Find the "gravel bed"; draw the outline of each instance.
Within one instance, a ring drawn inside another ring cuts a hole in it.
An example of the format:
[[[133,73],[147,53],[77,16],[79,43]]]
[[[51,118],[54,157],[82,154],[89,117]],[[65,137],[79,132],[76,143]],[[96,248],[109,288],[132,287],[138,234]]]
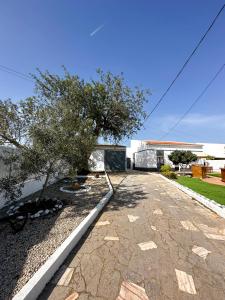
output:
[[[56,249],[82,221],[108,191],[108,187],[105,177],[98,180],[89,179],[84,183],[91,186],[91,191],[81,195],[69,194],[59,191],[59,187],[63,184],[58,182],[48,187],[46,195],[50,197],[54,196],[65,202],[65,207],[54,215],[38,218],[34,220],[28,220],[23,230],[14,234],[9,224],[5,222],[0,224],[0,300],[12,299],[12,296],[16,294]],[[28,200],[37,197],[37,192],[32,195],[24,200]]]

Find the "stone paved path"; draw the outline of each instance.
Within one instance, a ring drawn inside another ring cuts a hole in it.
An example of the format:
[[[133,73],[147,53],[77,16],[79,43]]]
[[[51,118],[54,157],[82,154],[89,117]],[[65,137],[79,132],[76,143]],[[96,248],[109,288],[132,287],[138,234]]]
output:
[[[209,300],[213,299],[220,300],[225,299],[225,220],[202,206],[185,194],[156,174],[134,174],[128,175],[119,187],[114,198],[78,248],[74,249],[68,259],[43,292],[39,299],[70,300],[74,299],[85,300],[144,300],[169,300],[196,299]]]

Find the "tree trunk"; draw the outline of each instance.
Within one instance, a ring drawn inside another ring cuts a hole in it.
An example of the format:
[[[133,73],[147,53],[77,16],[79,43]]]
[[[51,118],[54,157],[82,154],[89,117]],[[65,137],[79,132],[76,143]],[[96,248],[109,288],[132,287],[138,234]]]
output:
[[[51,172],[52,164],[51,164],[48,170],[44,184],[39,196],[39,199],[40,201],[43,196],[46,190],[48,183]]]

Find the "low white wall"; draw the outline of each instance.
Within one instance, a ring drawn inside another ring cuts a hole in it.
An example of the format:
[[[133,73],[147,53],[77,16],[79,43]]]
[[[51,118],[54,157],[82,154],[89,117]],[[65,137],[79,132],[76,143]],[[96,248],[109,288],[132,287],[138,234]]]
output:
[[[97,150],[93,151],[90,157],[91,164],[93,164],[90,169],[92,170],[90,171],[103,171],[105,170],[104,157],[104,150]]]
[[[210,164],[208,165],[214,168],[212,169],[215,171],[220,171],[220,168],[224,168],[225,164],[225,160],[206,160],[206,163]]]
[[[39,190],[41,190],[45,180],[45,176],[43,176],[40,180],[32,179],[28,180],[24,183],[24,187],[22,189],[22,194],[20,198],[18,200],[27,196]],[[6,205],[7,201],[4,197],[4,193],[1,193],[0,196],[0,208],[4,207]],[[50,179],[48,184],[50,184],[54,183],[57,179],[58,178],[53,178],[51,179]]]
[[[157,168],[157,160],[156,151],[154,150],[148,149],[150,150],[147,150],[135,153],[135,167],[138,168]]]

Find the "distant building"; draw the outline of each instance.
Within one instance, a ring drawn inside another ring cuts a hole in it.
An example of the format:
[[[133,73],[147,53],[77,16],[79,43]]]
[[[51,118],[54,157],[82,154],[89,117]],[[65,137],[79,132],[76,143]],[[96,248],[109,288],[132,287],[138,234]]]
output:
[[[160,169],[161,165],[165,164],[169,164],[173,166],[172,162],[168,158],[169,154],[175,150],[183,150],[192,152],[198,156],[198,163],[202,164],[206,161],[206,163],[214,168],[214,170],[218,170],[222,167],[224,167],[225,161],[225,144],[199,143],[178,142],[174,141],[167,141],[145,140],[131,140],[130,145],[127,149],[127,156],[130,161],[130,165],[131,169],[135,169],[152,171],[156,171]],[[213,160],[205,160],[211,155],[214,159]]]
[[[110,171],[125,171],[126,169],[127,164],[126,159],[126,146],[116,145],[99,144],[92,153],[90,157],[90,161],[92,165],[91,168],[92,171],[105,171],[103,170]]]

